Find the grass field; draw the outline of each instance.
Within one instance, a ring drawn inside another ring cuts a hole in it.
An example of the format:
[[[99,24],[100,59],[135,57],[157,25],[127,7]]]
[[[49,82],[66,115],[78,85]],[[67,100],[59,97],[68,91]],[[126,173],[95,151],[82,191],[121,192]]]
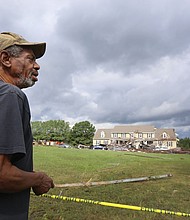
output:
[[[172,177],[165,179],[151,181],[131,183],[125,183],[101,186],[57,188],[50,190],[49,194],[80,198],[113,203],[117,203],[135,206],[139,206],[151,208],[190,213],[190,155],[170,154],[160,154],[133,152],[120,152],[92,150],[65,149],[54,147],[42,147],[34,146],[34,166],[36,171],[43,171],[49,174],[54,180],[55,184],[74,183],[93,181],[106,181],[149,176],[154,176],[171,173]],[[190,217],[181,217],[172,215],[162,214],[109,207],[85,203],[80,203],[69,201],[65,201],[31,195],[30,220],[98,220],[165,220],[190,219]]]

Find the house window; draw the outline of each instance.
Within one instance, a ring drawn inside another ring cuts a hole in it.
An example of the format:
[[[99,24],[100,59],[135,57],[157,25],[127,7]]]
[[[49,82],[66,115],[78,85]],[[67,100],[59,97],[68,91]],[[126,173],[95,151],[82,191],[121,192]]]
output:
[[[142,133],[139,133],[138,136],[138,138],[142,138],[143,137]]]
[[[167,138],[167,133],[165,131],[162,135],[162,138]]]
[[[173,144],[172,141],[168,141],[170,142],[167,142],[167,146],[170,147],[172,147]]]
[[[158,144],[160,146],[162,146],[162,141],[159,141]]]
[[[148,138],[152,138],[152,133],[148,133]]]
[[[124,133],[122,133],[122,138],[126,138],[126,134]]]
[[[115,138],[119,137],[118,136],[117,133],[114,133],[113,136]]]
[[[134,138],[134,133],[130,133],[130,138]]]
[[[103,131],[101,131],[101,138],[104,138],[105,136],[105,132]]]

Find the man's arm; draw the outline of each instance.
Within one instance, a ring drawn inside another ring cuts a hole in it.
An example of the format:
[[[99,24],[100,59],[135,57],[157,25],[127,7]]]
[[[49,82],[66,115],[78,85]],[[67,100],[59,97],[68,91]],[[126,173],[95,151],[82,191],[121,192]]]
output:
[[[12,165],[10,161],[10,157],[7,155],[0,155],[0,192],[3,193],[12,193],[21,191],[32,187],[36,195],[40,195],[49,191],[49,189],[54,187],[53,180],[44,173],[42,172],[27,172],[17,168],[16,166]]]

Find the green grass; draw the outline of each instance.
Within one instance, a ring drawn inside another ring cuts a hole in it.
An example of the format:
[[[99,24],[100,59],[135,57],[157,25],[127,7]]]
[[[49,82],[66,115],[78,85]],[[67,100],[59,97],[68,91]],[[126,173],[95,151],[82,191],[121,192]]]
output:
[[[138,153],[90,150],[65,149],[54,147],[34,147],[34,166],[36,171],[44,171],[53,178],[56,184],[86,182],[90,180],[93,182],[98,181],[105,181],[129,178],[143,177],[148,176],[154,176],[171,173],[173,176],[170,178],[152,181],[116,184],[110,185],[87,187],[81,187],[55,188],[50,190],[49,194],[59,195],[60,193],[64,196],[81,198],[100,201],[138,206],[190,213],[190,155],[164,154]],[[97,205],[58,200],[42,197],[38,197],[31,195],[30,220],[72,220],[76,219],[81,220],[156,220],[163,220],[187,219],[187,217],[182,217],[139,211],[101,206]]]

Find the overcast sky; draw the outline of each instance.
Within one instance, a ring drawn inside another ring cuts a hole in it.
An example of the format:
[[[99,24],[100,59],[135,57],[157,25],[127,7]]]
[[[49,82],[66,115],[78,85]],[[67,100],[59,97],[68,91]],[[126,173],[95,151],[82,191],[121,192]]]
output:
[[[0,23],[1,31],[10,31],[18,33],[30,41],[43,41],[47,42],[46,54],[37,62],[41,65],[39,80],[34,87],[24,90],[28,97],[31,107],[32,121],[41,120],[55,120],[59,119],[67,121],[72,125],[77,122],[87,120],[94,124],[97,128],[108,128],[120,124],[150,124],[158,127],[175,128],[180,137],[190,136],[190,13],[190,0],[161,0],[157,1],[147,0],[43,0],[6,0],[6,4],[1,4],[0,13]]]

